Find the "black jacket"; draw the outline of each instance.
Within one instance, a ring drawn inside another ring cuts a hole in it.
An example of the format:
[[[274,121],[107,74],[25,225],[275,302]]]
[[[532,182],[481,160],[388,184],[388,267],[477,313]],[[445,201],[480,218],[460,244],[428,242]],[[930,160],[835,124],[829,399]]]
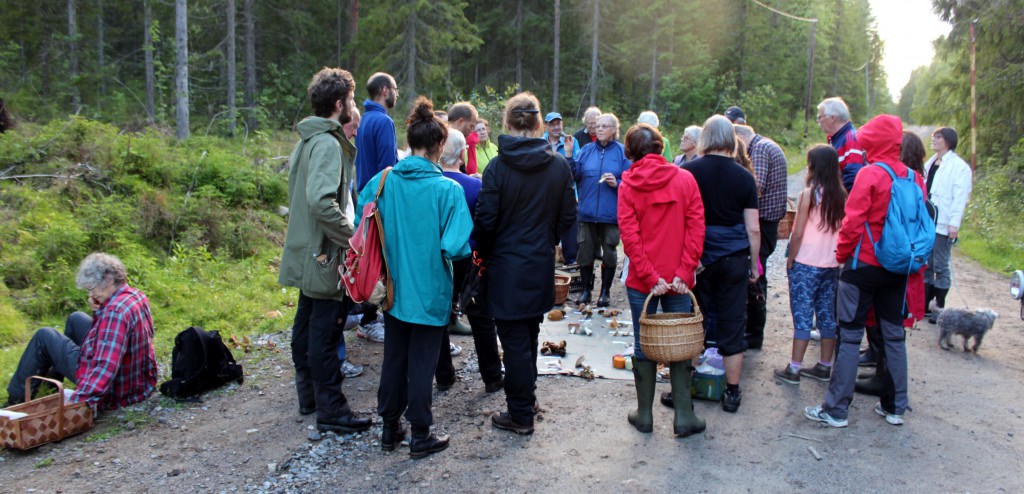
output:
[[[495,319],[516,320],[540,316],[552,308],[554,297],[554,283],[555,245],[576,220],[576,205],[572,173],[564,157],[554,154],[543,139],[501,135],[499,139],[499,154],[488,164],[483,176],[483,184],[477,203],[474,234],[479,252],[486,265],[485,278],[489,311]]]
[[[585,126],[573,134],[573,138],[578,144],[581,151],[584,146],[593,142],[589,133],[587,131]]]

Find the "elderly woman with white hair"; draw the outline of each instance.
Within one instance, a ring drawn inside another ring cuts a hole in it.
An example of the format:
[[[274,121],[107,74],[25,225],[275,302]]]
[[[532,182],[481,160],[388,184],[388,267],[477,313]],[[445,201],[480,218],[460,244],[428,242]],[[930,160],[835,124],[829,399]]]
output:
[[[487,313],[467,313],[478,359],[480,375],[484,383],[486,392],[491,393],[501,390],[504,384],[504,380],[498,348],[495,320]],[[453,180],[462,186],[471,216],[475,217],[478,198],[482,187],[481,179],[461,172],[460,168],[463,164],[463,151],[467,145],[464,134],[457,129],[449,128],[448,137],[439,160],[445,177]],[[450,388],[456,381],[455,369],[451,358],[461,352],[461,348],[450,343],[449,334],[446,329],[435,377],[439,391],[444,391]],[[453,261],[453,304],[457,302],[462,291],[465,278],[472,262],[471,258]],[[476,251],[476,243],[472,234],[469,240],[472,249]],[[481,163],[484,167],[488,163]]]
[[[691,125],[686,127],[683,134],[680,139],[679,149],[683,154],[675,156],[673,162],[677,165],[681,166],[685,163],[692,161],[697,158],[697,142],[702,130],[701,126]]]
[[[30,341],[7,388],[8,395],[7,406],[19,403],[32,396],[25,389],[26,379],[35,375],[56,375],[60,379],[67,379],[78,385],[69,400],[74,403],[86,402],[95,410],[117,409],[146,399],[154,391],[157,380],[157,367],[153,343],[154,330],[148,299],[141,291],[128,285],[125,265],[120,260],[110,254],[92,253],[83,260],[76,275],[76,287],[87,290],[92,317],[82,312],[75,312],[66,320],[64,334],[48,327],[37,330]],[[39,383],[32,383],[31,392]]]
[[[745,339],[747,286],[757,281],[760,237],[757,190],[754,177],[733,159],[737,141],[732,123],[725,116],[717,115],[706,120],[697,143],[698,152],[703,157],[683,165],[683,169],[692,173],[698,185],[704,206],[706,231],[701,262],[705,270],[698,275],[695,293],[701,306],[708,313],[704,323],[707,339],[712,341],[724,358],[727,385],[722,402],[723,411],[736,413],[740,405],[740,381],[744,352],[747,347]]]

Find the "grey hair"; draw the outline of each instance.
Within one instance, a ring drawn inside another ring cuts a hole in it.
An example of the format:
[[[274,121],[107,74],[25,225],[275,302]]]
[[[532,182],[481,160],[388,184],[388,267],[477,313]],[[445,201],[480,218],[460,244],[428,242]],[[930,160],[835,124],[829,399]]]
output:
[[[731,156],[735,152],[736,146],[736,137],[733,123],[727,118],[721,115],[714,115],[705,121],[705,122],[697,143],[698,154],[705,155],[711,152],[718,152],[727,154]]]
[[[583,115],[584,122],[588,116],[593,116],[596,118],[600,116],[602,112],[598,107],[593,106],[586,109]]]
[[[467,146],[466,140],[463,133],[457,129],[449,127],[448,132],[448,137],[439,160],[442,166],[453,166],[457,163]]]
[[[655,128],[658,128],[660,125],[660,120],[658,116],[655,112],[651,111],[644,111],[639,115],[637,120],[637,124],[645,123],[650,125]]]
[[[818,109],[823,111],[824,116],[832,116],[841,121],[844,122],[850,121],[850,115],[848,106],[841,97],[833,97],[823,100],[817,107]]]
[[[739,124],[734,124],[734,130],[738,138],[744,141],[745,143],[753,138],[756,134],[753,128],[747,125]]]
[[[79,266],[76,276],[76,286],[80,289],[90,289],[100,285],[108,280],[115,285],[119,285],[127,282],[127,275],[125,265],[116,257],[109,254],[96,252],[89,255],[83,260]]]
[[[684,136],[689,136],[695,144],[698,140],[702,129],[700,126],[692,125],[685,128],[684,132]]]
[[[610,118],[614,123],[615,129],[614,138],[618,139],[620,134],[619,129],[620,131],[620,122],[616,115],[612,113],[602,113],[597,117],[596,122],[600,122],[601,119]]]

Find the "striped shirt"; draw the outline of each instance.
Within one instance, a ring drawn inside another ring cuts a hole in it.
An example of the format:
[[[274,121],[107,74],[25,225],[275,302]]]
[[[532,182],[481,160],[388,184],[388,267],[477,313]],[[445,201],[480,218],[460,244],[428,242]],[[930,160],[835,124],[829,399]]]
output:
[[[70,400],[75,403],[86,401],[96,410],[120,408],[146,399],[154,390],[157,382],[157,367],[153,343],[154,329],[147,297],[138,290],[124,283],[94,315],[93,323],[82,344],[76,380],[77,388]]]
[[[759,198],[758,202],[760,218],[765,221],[779,221],[785,215],[787,203],[787,161],[785,155],[780,146],[771,140],[760,135],[756,135],[751,141],[749,148],[749,153],[756,176],[757,181]]]

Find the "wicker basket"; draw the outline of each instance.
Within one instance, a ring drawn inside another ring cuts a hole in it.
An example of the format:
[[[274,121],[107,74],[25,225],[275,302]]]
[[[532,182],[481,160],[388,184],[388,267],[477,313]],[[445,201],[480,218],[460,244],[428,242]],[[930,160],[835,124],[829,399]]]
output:
[[[664,363],[676,362],[688,360],[700,355],[704,348],[703,316],[691,291],[690,296],[693,303],[693,313],[669,313],[647,314],[647,306],[654,294],[649,294],[644,303],[640,318],[640,343],[642,352],[647,359]]]
[[[26,380],[26,402],[4,409],[6,411],[27,414],[19,418],[0,417],[0,442],[4,447],[23,450],[31,449],[50,442],[55,442],[90,429],[93,425],[93,410],[84,402],[64,405],[64,385],[59,381],[38,376],[32,376]],[[35,400],[29,400],[31,392],[31,383],[33,379],[49,382],[57,387],[58,392]]]
[[[554,277],[555,289],[555,297],[554,301],[555,305],[559,305],[564,304],[568,297],[570,283],[571,277],[567,274],[556,273]]]
[[[786,212],[785,216],[779,221],[778,228],[778,239],[788,239],[791,233],[794,220],[797,211],[789,209]]]

